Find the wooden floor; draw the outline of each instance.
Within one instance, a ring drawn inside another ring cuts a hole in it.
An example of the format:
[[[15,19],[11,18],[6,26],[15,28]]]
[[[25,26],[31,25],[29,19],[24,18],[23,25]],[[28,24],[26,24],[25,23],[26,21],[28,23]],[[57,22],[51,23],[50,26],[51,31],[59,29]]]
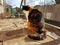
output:
[[[51,35],[51,33],[47,31],[47,35],[46,39],[38,41],[34,40],[31,39],[26,36],[28,35],[22,32],[21,33],[19,32],[23,30],[16,30],[18,31],[13,30],[15,31],[10,31],[5,34],[2,34],[0,37],[0,39],[4,40],[3,41],[3,45],[59,45],[60,43],[60,37],[57,35],[53,33]]]
[[[29,37],[24,36],[22,37],[20,37],[9,40],[3,42],[3,45],[60,45],[60,39],[52,39],[51,37],[47,36],[47,38],[43,40],[37,41],[27,38]]]
[[[2,41],[2,42],[0,42],[1,43],[3,42],[3,45],[60,45],[60,36],[59,36],[52,32],[49,31],[47,31],[47,36],[46,39],[43,40],[40,40],[40,41],[35,41],[35,40],[33,40],[27,37],[27,35],[24,29],[19,29],[23,27],[24,28],[23,26],[24,26],[24,25],[22,26],[23,23],[20,22],[25,22],[25,21],[21,21],[20,19],[13,19],[13,20],[11,19],[11,20],[3,20],[4,21],[0,20],[0,41]],[[15,29],[19,28],[18,30]],[[9,22],[8,25],[7,22]],[[0,44],[0,45],[2,45],[2,44]],[[15,24],[17,24],[15,25]],[[16,26],[17,25],[17,27]],[[4,24],[5,23],[5,24]],[[14,24],[14,25],[13,24]],[[21,24],[21,25],[20,24]],[[26,25],[25,25],[26,26]],[[4,26],[4,27],[3,27]]]

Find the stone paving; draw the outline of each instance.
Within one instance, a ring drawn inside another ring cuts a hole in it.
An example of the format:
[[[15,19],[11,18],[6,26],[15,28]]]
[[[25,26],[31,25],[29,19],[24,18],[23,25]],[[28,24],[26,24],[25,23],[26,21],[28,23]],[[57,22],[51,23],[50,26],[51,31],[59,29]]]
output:
[[[5,29],[8,30],[8,29],[11,30],[11,28],[14,29],[19,27],[20,28],[24,28],[24,25],[26,28],[26,20],[20,19],[2,19],[4,20],[0,20],[0,31],[4,31]]]

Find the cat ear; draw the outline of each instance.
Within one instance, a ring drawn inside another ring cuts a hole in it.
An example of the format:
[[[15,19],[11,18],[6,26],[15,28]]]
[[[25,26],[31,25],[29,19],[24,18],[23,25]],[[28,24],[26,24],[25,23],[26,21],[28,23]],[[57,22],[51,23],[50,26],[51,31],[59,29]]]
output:
[[[30,7],[28,6],[24,6],[26,5],[22,6],[22,10],[24,10],[28,11]]]

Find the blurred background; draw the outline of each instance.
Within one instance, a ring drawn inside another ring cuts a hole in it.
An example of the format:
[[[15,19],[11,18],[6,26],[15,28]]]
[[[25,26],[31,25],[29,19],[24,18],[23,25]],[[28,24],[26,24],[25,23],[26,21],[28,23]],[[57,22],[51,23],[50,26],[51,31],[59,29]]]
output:
[[[46,21],[46,22],[50,23],[54,22],[54,25],[60,26],[60,9],[59,11],[60,5],[60,1],[58,0],[0,0],[0,18],[22,18],[20,17],[25,18],[27,17],[23,14],[23,13],[21,9],[22,5],[28,5],[32,7],[36,8],[43,13],[44,17]]]

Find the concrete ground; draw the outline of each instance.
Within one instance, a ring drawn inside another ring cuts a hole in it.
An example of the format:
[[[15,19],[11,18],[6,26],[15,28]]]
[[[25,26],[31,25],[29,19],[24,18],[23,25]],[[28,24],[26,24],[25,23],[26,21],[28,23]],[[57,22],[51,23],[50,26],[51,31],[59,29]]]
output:
[[[47,35],[46,39],[38,41],[33,40],[28,38],[27,36],[26,29],[27,31],[26,26],[27,28],[26,24],[26,20],[20,19],[2,19],[4,20],[0,20],[0,41],[3,41],[1,42],[0,43],[0,45],[2,45],[1,43],[3,42],[3,45],[56,45],[60,45],[60,36],[59,36],[52,32],[52,33],[48,31],[47,30]]]

